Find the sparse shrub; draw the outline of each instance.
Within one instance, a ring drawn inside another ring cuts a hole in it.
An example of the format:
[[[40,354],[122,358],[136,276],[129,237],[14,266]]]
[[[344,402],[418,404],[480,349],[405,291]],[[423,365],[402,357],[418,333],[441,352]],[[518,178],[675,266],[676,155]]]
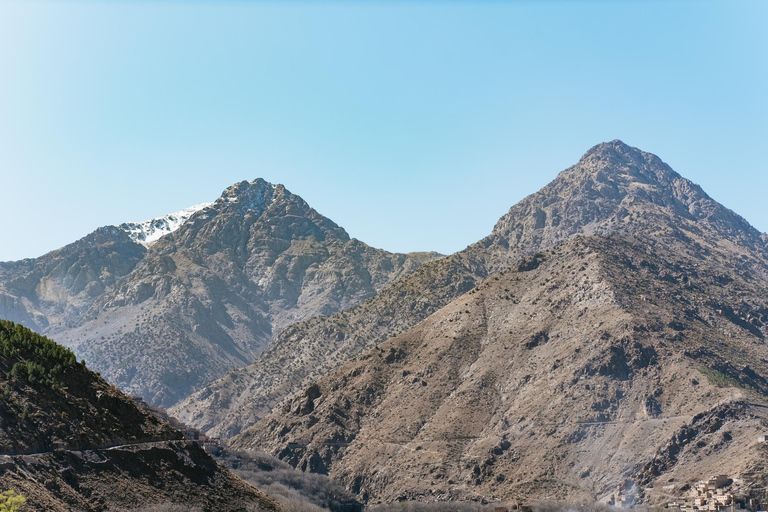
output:
[[[303,472],[264,452],[255,451],[247,452],[230,453],[222,461],[244,480],[279,501],[287,511],[299,512],[300,511],[315,512],[319,510],[348,511],[362,510],[362,505],[357,502],[354,496],[338,483],[324,475]]]
[[[700,367],[699,371],[706,376],[710,384],[719,387],[744,387],[741,383],[734,379],[719,371],[705,367]]]
[[[16,493],[12,490],[8,490],[0,493],[0,512],[14,512],[19,511],[26,501],[26,498]]]

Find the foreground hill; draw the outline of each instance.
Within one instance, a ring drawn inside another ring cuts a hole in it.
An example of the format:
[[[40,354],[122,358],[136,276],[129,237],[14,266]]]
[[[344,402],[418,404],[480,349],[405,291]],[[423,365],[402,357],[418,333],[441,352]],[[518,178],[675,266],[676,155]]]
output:
[[[172,408],[172,413],[186,423],[220,436],[233,436],[266,415],[292,392],[381,342],[406,330],[469,290],[494,273],[507,268],[521,258],[557,245],[578,235],[626,234],[634,236],[651,246],[661,246],[676,254],[717,250],[718,257],[729,259],[748,254],[744,265],[757,275],[766,276],[766,245],[763,236],[740,217],[710,198],[701,188],[678,174],[656,156],[628,146],[619,140],[594,146],[572,167],[560,173],[554,181],[515,205],[498,222],[488,237],[451,256],[424,265],[412,274],[383,289],[379,294],[356,307],[326,318],[316,318],[295,324],[282,331],[270,347],[251,366],[233,371]]]
[[[434,253],[392,254],[350,238],[344,230],[285,189],[260,180],[232,185],[218,200],[143,223],[130,223],[102,228],[83,239],[39,258],[0,264],[0,313],[27,324],[67,345],[119,387],[165,407],[233,368],[249,364],[270,342],[276,332],[293,322],[346,309],[377,293],[383,287],[438,255]]]
[[[197,444],[179,440],[182,434],[136,407],[133,401],[78,362],[69,350],[17,324],[0,320],[0,483],[2,489],[11,489],[26,497],[30,509],[51,511],[94,510],[169,502],[204,506],[210,510],[244,510],[247,504],[259,505],[268,510],[275,510],[275,504],[261,492],[245,484],[211,459]]]
[[[232,440],[234,448],[263,447],[299,468],[331,475],[368,501],[471,499],[527,500],[545,497],[572,500],[610,499],[616,488],[644,487],[646,501],[657,502],[674,488],[713,474],[727,474],[759,489],[768,484],[768,446],[756,442],[768,424],[768,286],[761,261],[728,240],[712,246],[700,230],[659,225],[657,236],[677,239],[692,251],[681,252],[676,244],[655,244],[630,236],[577,238],[517,262],[510,270],[498,273],[409,330],[373,348],[314,383],[270,415]]]
[[[132,400],[77,361],[71,351],[17,324],[0,320],[0,425],[0,454],[22,454],[88,447],[110,446],[137,442],[180,439],[179,433],[136,408]]]

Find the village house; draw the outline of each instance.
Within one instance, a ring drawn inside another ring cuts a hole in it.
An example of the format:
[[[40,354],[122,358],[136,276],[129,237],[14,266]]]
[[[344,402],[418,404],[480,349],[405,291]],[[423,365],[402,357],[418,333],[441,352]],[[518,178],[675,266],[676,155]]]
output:
[[[218,455],[222,452],[223,448],[220,438],[208,438],[200,442],[200,444],[205,452],[211,455]]]
[[[713,501],[721,506],[730,505],[733,500],[733,496],[730,494],[725,494],[719,493],[714,496],[713,497]]]
[[[668,503],[667,509],[676,509],[682,512],[734,512],[742,509],[742,504],[734,499],[734,484],[738,483],[725,475],[713,475],[708,479],[699,481],[691,487],[687,498]],[[751,499],[746,505],[749,511],[758,511],[760,504]]]
[[[182,428],[182,432],[186,440],[194,440],[196,441],[200,439],[200,432],[196,429],[186,427],[188,428]]]

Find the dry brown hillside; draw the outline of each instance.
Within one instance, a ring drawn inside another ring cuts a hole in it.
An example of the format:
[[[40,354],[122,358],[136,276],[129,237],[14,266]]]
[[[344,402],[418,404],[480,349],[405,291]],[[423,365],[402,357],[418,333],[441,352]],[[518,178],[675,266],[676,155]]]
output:
[[[313,319],[287,327],[252,365],[232,372],[173,407],[171,412],[185,422],[223,437],[233,436],[266,415],[289,395],[331,370],[391,337],[403,332],[472,288],[483,279],[514,264],[518,259],[557,245],[576,236],[617,234],[634,236],[650,247],[663,247],[674,256],[715,257],[724,261],[735,259],[756,276],[765,277],[768,273],[765,243],[760,233],[740,217],[712,199],[698,186],[679,175],[657,157],[616,140],[593,147],[573,166],[561,172],[554,181],[515,205],[499,221],[489,236],[458,253],[424,265],[412,274],[398,280],[355,308],[332,316]]]
[[[302,469],[330,474],[370,502],[409,499],[608,499],[619,485],[639,484],[650,503],[663,499],[662,486],[684,484],[718,472],[766,485],[766,447],[756,440],[768,424],[768,283],[753,271],[755,263],[745,251],[723,261],[734,245],[709,246],[698,232],[661,227],[660,237],[686,235],[690,246],[702,249],[685,253],[670,245],[651,245],[637,237],[580,237],[519,261],[509,270],[498,273],[411,329],[375,347],[296,394],[279,409],[231,441],[238,448],[262,447]]]

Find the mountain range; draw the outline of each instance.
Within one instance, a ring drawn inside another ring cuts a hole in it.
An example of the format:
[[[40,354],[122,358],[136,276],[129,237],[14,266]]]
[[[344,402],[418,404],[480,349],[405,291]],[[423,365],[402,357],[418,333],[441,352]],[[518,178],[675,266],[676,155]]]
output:
[[[768,424],[768,352],[766,345],[768,254],[764,235],[651,154],[615,141],[594,147],[546,187],[512,207],[485,239],[452,256],[428,263],[351,310],[289,326],[253,365],[234,371],[172,409],[185,420],[221,435],[235,435],[230,444],[238,449],[259,446],[305,470],[331,474],[367,501],[475,499],[615,499],[614,493],[643,488],[645,501],[658,502],[706,474],[736,474],[757,488],[765,485],[766,447],[756,441]]]
[[[141,396],[155,405],[168,406],[231,369],[249,364],[270,343],[274,334],[293,322],[346,309],[377,293],[387,284],[439,255],[435,253],[396,254],[376,249],[352,238],[341,228],[284,188],[259,179],[232,185],[212,204],[201,205],[152,221],[104,227],[74,243],[38,258],[0,264],[0,316],[27,325],[64,343],[121,389]]]
[[[595,146],[546,186],[510,208],[485,238],[450,256],[428,253],[394,254],[364,245],[281,186],[258,180],[234,184],[216,200],[154,221],[105,227],[66,247],[33,260],[0,263],[0,314],[60,340],[118,387],[141,396],[209,435],[225,437],[235,449],[263,449],[303,470],[331,475],[367,503],[409,500],[525,500],[545,497],[610,501],[632,492],[645,502],[660,503],[705,475],[728,472],[755,488],[766,485],[768,446],[756,439],[768,426],[768,238],[655,156],[616,140]]]
[[[689,250],[684,238],[678,235],[684,227],[700,234],[704,241],[715,244],[724,239],[755,254],[750,264],[759,275],[765,275],[766,238],[744,220],[712,199],[699,187],[675,172],[656,156],[628,146],[619,140],[597,145],[588,151],[576,165],[560,173],[554,181],[515,205],[498,222],[489,236],[458,253],[424,265],[412,274],[397,281],[357,307],[329,317],[321,317],[294,324],[280,333],[264,354],[250,366],[235,370],[173,407],[172,412],[183,421],[216,435],[233,436],[266,415],[290,393],[375,345],[411,327],[475,286],[489,276],[538,251],[553,247],[575,236],[621,234],[633,235],[649,244],[659,244],[684,252]]]

